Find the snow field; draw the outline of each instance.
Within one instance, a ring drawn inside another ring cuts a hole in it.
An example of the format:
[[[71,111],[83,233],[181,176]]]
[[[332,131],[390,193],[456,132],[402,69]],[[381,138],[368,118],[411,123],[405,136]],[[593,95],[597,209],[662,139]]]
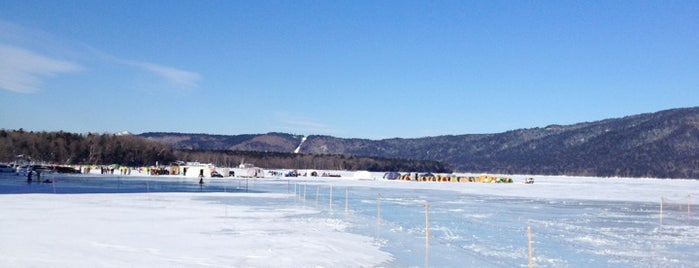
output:
[[[106,194],[0,194],[0,267],[92,267],[141,266],[200,267],[428,267],[526,267],[528,262],[527,227],[531,227],[534,267],[699,267],[699,213],[687,209],[685,202],[695,204],[699,182],[692,180],[556,177],[537,176],[534,185],[521,184],[522,175],[511,184],[451,183],[364,180],[341,178],[272,178],[245,181],[251,192],[222,193],[222,189],[241,190],[241,180],[207,180],[203,192]],[[179,183],[196,190],[197,182],[167,177],[151,179],[151,189],[164,182]],[[425,243],[425,203],[429,203],[429,244]],[[662,221],[659,208],[660,200],[666,200]],[[59,183],[54,186],[59,192],[66,188]]]
[[[306,217],[319,212],[307,208],[283,205],[288,196],[283,194],[235,194],[205,193],[197,196],[187,193],[157,193],[153,194],[22,195],[0,195],[4,217],[0,222],[0,266],[6,267],[257,267],[277,266],[282,267],[363,267],[374,266],[390,260],[391,256],[379,250],[371,238],[345,232],[346,224],[334,219]]]

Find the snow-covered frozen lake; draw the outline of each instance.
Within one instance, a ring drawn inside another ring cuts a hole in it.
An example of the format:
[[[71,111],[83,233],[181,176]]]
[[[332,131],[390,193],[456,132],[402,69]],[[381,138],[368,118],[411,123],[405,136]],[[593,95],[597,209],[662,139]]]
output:
[[[532,261],[534,267],[699,267],[699,213],[691,207],[699,207],[699,180],[676,180],[537,176],[534,184],[522,184],[523,176],[514,176],[515,184],[452,183],[363,180],[351,178],[309,178],[223,179],[207,180],[201,188],[196,180],[173,177],[66,176],[46,175],[55,182],[48,184],[27,183],[23,177],[0,174],[0,267],[384,267],[528,267],[529,253],[527,228],[531,228]]]

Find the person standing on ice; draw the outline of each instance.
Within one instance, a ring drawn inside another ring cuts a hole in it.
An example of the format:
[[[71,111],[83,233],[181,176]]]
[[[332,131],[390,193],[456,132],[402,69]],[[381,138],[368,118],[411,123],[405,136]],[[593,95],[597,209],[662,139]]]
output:
[[[200,188],[200,192],[204,191],[203,190],[203,183],[204,185],[203,176],[204,178],[203,170],[200,170],[199,177],[200,178],[199,182]]]

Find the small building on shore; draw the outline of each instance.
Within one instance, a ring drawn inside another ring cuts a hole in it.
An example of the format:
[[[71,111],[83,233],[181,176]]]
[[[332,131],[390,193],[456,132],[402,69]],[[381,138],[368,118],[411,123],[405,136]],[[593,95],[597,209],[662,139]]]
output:
[[[179,175],[190,178],[197,178],[201,176],[209,178],[214,177],[213,174],[220,174],[220,176],[225,177],[229,176],[229,168],[223,168],[217,167],[213,164],[203,164],[196,162],[188,162],[183,165],[178,166],[179,173],[171,175]]]
[[[259,167],[255,167],[253,164],[247,163],[241,163],[234,171],[237,177],[252,178],[263,178],[265,177],[265,173],[263,169]]]

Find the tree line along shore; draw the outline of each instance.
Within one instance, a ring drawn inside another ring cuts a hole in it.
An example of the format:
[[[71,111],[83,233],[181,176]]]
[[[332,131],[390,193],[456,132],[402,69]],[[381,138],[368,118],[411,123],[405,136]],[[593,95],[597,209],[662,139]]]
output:
[[[207,150],[192,150],[176,149],[164,144],[133,135],[99,134],[92,133],[80,134],[59,131],[55,132],[15,130],[2,130],[0,132],[0,162],[10,163],[20,161],[49,164],[60,166],[85,165],[115,165],[133,167],[154,166],[160,164],[166,165],[176,161],[210,163],[220,166],[232,167],[244,162],[263,168],[276,169],[366,170],[371,171],[419,171],[448,173],[452,171],[448,166],[437,161],[425,160],[395,159],[347,155],[319,154],[305,154],[274,152]]]

